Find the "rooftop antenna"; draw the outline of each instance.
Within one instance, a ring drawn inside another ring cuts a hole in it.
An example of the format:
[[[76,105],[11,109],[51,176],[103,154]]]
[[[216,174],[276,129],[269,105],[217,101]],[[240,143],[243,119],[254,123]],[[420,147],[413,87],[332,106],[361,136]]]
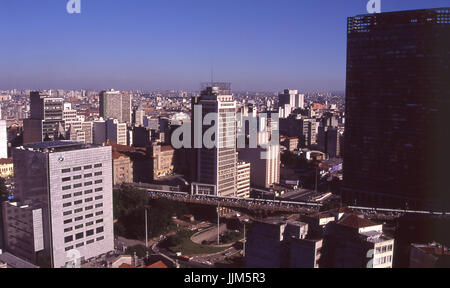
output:
[[[212,64],[211,67],[211,87],[215,86],[214,85],[214,80],[213,82],[214,74],[214,69]]]

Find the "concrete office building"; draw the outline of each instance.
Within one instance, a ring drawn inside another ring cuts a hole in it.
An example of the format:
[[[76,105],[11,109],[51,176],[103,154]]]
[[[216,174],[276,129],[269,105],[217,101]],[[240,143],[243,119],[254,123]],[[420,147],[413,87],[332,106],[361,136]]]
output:
[[[405,11],[361,15],[348,18],[347,41],[347,69],[344,159],[344,197],[347,202],[364,206],[409,209],[439,209],[439,211],[450,211],[450,193],[448,193],[448,166],[450,155],[447,151],[450,146],[450,130],[447,125],[450,106],[450,8]]]
[[[3,159],[8,158],[8,147],[7,128],[7,124],[5,120],[0,120],[0,159]]]
[[[112,170],[111,147],[92,147],[85,144],[67,141],[55,141],[30,144],[13,150],[13,154],[15,174],[15,199],[17,203],[5,203],[3,219],[6,232],[5,237],[5,245],[7,250],[35,263],[47,263],[52,267],[72,266],[72,259],[69,252],[75,250],[82,260],[87,260],[104,254],[114,250],[112,187]],[[19,228],[16,223],[21,223]]]
[[[246,250],[245,260],[247,268],[318,268],[321,255],[322,244],[322,240],[313,240],[307,239],[308,233],[308,224],[292,220],[284,221],[268,219],[254,222],[248,236]]]
[[[339,221],[330,223],[325,238],[326,246],[326,266],[334,268],[392,268],[393,263],[394,245],[394,240],[383,233],[383,226],[366,219],[361,216],[353,214],[343,215]]]
[[[236,183],[237,187],[237,192],[236,197],[248,198],[250,197],[251,181],[251,165],[250,163],[242,162],[238,162],[237,165],[237,179]]]
[[[239,149],[239,159],[240,159],[251,164],[251,182],[252,186],[263,188],[269,188],[276,184],[280,183],[280,145],[273,144],[275,145],[269,145],[266,147],[251,148]]]
[[[132,110],[131,106],[132,100],[132,95],[119,92],[112,89],[108,91],[101,91],[99,98],[100,112],[100,116],[104,119],[117,119],[121,123],[132,124]]]
[[[202,107],[202,115],[195,115],[195,108],[192,111],[192,121],[202,121],[209,113],[213,113],[208,116],[214,116],[214,126],[210,125],[202,125],[201,135],[213,127],[215,128],[215,144],[213,148],[206,148],[200,137],[199,141],[203,148],[197,150],[197,182],[207,184],[217,185],[216,194],[222,196],[236,196],[236,132],[236,103],[231,92],[231,85],[228,83],[213,83],[212,87],[207,87],[201,92],[201,96],[192,100],[193,106]]]
[[[93,122],[93,140],[94,144],[100,145],[108,142],[115,143],[119,145],[127,145],[128,133],[127,127],[126,123],[121,123],[116,119],[110,119],[106,121],[102,120],[98,120]]]
[[[126,145],[129,143],[127,142],[128,136],[128,132],[126,123],[121,123],[116,119],[110,119],[106,121],[106,136],[108,141],[111,142],[115,143],[119,145]]]

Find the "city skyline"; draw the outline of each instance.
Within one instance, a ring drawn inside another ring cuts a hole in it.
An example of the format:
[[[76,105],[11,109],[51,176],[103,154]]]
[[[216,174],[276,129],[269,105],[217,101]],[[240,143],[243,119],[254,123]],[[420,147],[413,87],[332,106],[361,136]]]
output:
[[[279,91],[287,87],[295,88],[305,92],[320,91],[344,91],[345,84],[346,36],[346,20],[349,16],[367,13],[366,8],[367,1],[356,0],[339,3],[335,1],[324,1],[300,3],[296,1],[285,1],[275,4],[270,1],[259,1],[257,6],[250,1],[239,3],[231,1],[223,2],[195,1],[187,3],[178,1],[135,1],[133,6],[120,0],[106,6],[106,1],[96,1],[82,0],[82,14],[67,14],[64,0],[59,4],[44,0],[30,3],[26,1],[2,1],[0,29],[4,37],[4,44],[0,49],[0,65],[7,68],[0,72],[0,89],[97,89],[113,88],[121,90],[198,90],[199,83],[212,77],[216,80],[226,80],[234,83],[235,90]],[[382,1],[382,12],[447,6],[447,1]],[[8,29],[13,23],[15,30]],[[325,33],[328,37],[319,37]],[[311,25],[315,20],[317,25]]]

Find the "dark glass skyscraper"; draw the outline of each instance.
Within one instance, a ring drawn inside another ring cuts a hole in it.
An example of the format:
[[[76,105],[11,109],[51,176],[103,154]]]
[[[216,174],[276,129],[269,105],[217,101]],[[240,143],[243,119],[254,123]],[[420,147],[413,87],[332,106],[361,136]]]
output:
[[[363,15],[348,18],[347,80],[346,87],[346,120],[344,164],[344,199],[353,204],[405,208],[430,208],[450,210],[450,168],[450,123],[450,8],[442,8]]]

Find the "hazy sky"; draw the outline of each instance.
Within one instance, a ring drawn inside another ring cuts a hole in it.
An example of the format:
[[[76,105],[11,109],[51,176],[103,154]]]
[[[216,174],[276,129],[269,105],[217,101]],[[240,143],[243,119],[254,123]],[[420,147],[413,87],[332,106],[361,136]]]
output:
[[[346,17],[366,13],[366,0],[94,0],[81,0],[82,14],[67,14],[66,9],[67,0],[0,0],[0,89],[20,88],[41,89],[57,88],[70,89],[198,89],[201,82],[210,80],[212,67],[214,71],[214,80],[233,82],[233,90],[276,91],[288,88],[310,91],[345,90],[346,36]],[[382,11],[388,11],[443,7],[450,6],[450,0],[382,0]]]

